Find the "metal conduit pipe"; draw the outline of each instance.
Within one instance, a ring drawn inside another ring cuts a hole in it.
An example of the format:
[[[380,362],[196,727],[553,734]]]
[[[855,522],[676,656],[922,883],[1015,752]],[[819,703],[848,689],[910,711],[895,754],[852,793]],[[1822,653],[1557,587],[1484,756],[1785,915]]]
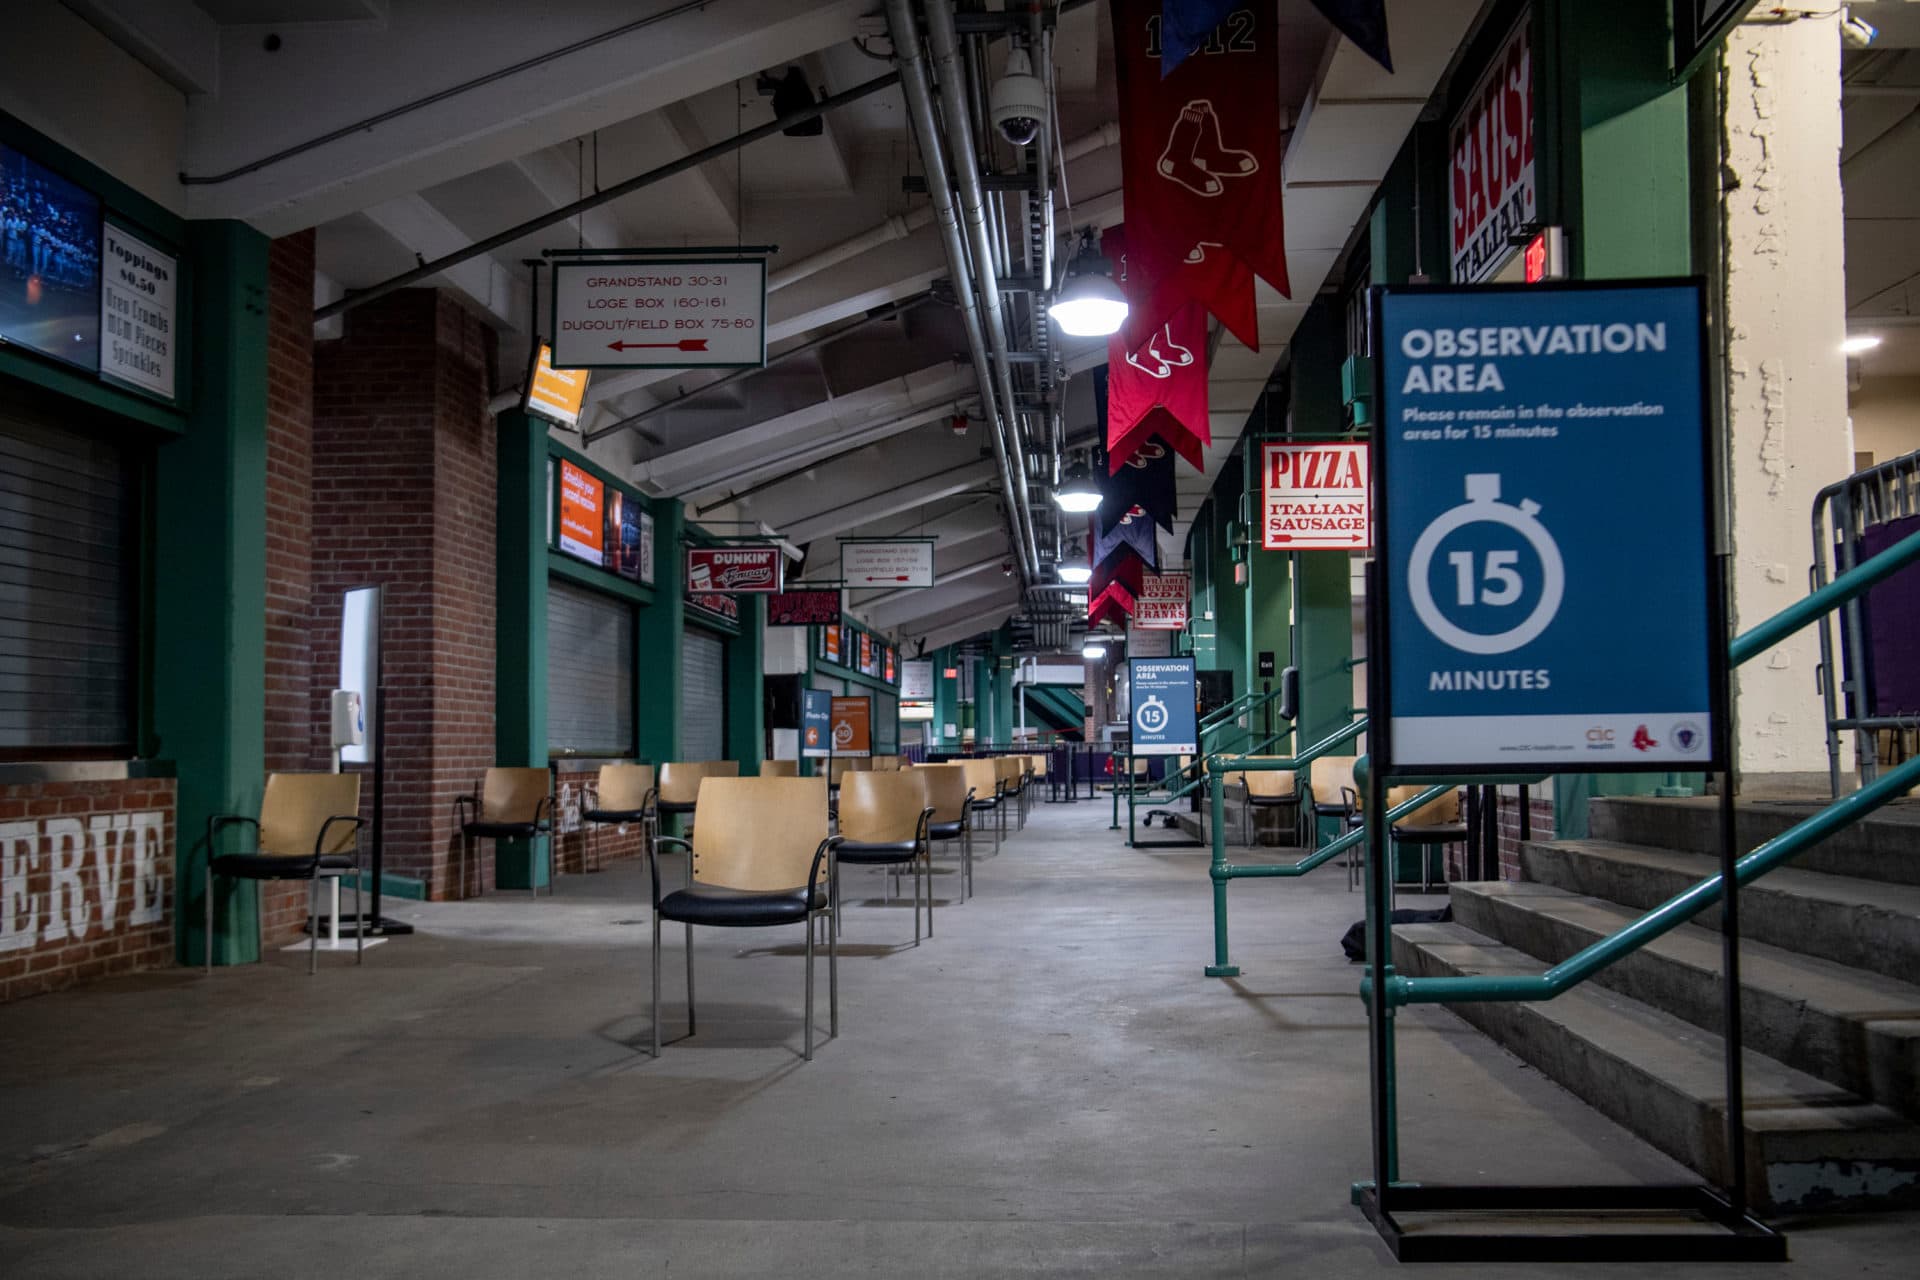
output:
[[[983,191],[976,165],[955,165],[961,203],[966,215],[966,228],[977,268],[972,281],[979,291],[982,312],[981,327],[985,329],[1002,402],[1024,540],[1022,553],[1028,564],[1038,566],[1038,556],[1029,513],[1028,476],[1024,446],[1016,414],[1004,320],[997,279],[985,267],[991,260],[986,227]],[[934,59],[948,139],[956,156],[973,156],[974,146],[967,110],[951,0],[927,0],[928,38]]]
[[[987,414],[1015,556],[1023,586],[1032,582],[1038,558],[1031,554],[1013,476],[1013,459],[1008,450],[1001,415],[995,408],[994,381],[988,362],[981,321],[971,287],[967,248],[960,234],[947,167],[920,49],[918,27],[906,0],[886,0],[887,20],[909,119],[920,148],[930,198],[951,272],[982,403]],[[974,172],[971,151],[962,154],[962,172]],[[982,262],[990,273],[990,259],[983,255]]]
[[[1039,221],[1038,231],[1041,238],[1041,257],[1039,272],[1043,294],[1050,294],[1053,288],[1054,229],[1053,199],[1051,185],[1053,119],[1044,120],[1035,143],[1036,176],[1037,180],[1033,200]],[[1031,52],[1035,73],[1042,79],[1050,117],[1057,117],[1051,51],[1052,35],[1045,29],[1042,18],[1043,4],[1035,0],[1031,9]],[[1035,318],[1036,327],[1045,323],[1039,311]]]

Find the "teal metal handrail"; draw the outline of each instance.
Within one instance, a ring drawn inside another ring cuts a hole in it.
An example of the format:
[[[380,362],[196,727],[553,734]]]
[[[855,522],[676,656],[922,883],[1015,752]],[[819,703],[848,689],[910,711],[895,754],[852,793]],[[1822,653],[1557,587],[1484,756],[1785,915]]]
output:
[[[1163,783],[1192,772],[1194,782],[1174,794],[1171,799],[1187,794],[1204,778],[1206,757],[1210,752],[1208,736],[1236,730],[1252,734],[1253,730],[1239,726],[1237,722],[1240,715],[1249,713],[1280,697],[1283,690],[1271,690],[1265,693],[1249,692],[1202,718],[1198,726],[1200,750],[1195,759],[1162,779]],[[1292,732],[1290,727],[1271,736],[1253,751],[1263,750]]]

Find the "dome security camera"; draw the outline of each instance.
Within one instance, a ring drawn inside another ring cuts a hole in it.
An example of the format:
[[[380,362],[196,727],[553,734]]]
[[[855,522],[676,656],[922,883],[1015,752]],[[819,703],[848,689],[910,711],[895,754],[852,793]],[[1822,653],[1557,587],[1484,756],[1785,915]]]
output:
[[[990,118],[1007,142],[1016,147],[1030,146],[1038,136],[1048,110],[1044,84],[1033,74],[1029,56],[1025,50],[1017,47],[1010,51],[1003,75],[993,86],[989,96]]]

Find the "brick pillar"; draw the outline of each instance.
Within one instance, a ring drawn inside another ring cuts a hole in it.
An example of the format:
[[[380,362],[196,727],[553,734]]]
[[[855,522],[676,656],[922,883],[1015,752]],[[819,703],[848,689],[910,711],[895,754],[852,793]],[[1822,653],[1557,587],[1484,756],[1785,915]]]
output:
[[[494,336],[480,321],[436,291],[409,289],[348,313],[344,338],[316,345],[312,477],[312,724],[324,742],[327,694],[337,673],[340,594],[351,587],[380,584],[384,589],[383,669],[386,733],[385,871],[419,880],[432,898],[456,896],[458,843],[451,812],[454,796],[470,791],[494,756],[495,518],[496,433],[487,405],[495,356]],[[491,883],[491,850],[480,848],[484,863],[468,884]]]

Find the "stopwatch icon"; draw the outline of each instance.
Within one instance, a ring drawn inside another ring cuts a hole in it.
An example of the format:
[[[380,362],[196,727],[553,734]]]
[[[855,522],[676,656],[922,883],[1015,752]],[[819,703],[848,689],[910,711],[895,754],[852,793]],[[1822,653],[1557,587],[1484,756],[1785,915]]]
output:
[[[1453,648],[1482,656],[1509,652],[1534,640],[1551,624],[1563,599],[1566,575],[1560,552],[1549,531],[1536,519],[1541,505],[1526,499],[1516,505],[1500,502],[1501,476],[1482,472],[1465,476],[1467,502],[1446,511],[1429,524],[1416,541],[1408,565],[1409,588],[1415,612],[1434,635]],[[1504,525],[1524,537],[1540,561],[1543,577],[1539,601],[1524,621],[1507,631],[1491,634],[1473,632],[1457,626],[1440,611],[1432,595],[1429,574],[1433,557],[1444,538],[1458,529],[1477,522]]]
[[[1169,714],[1165,703],[1156,696],[1150,696],[1141,703],[1136,712],[1136,721],[1142,731],[1150,734],[1160,732],[1165,729],[1169,719]]]

